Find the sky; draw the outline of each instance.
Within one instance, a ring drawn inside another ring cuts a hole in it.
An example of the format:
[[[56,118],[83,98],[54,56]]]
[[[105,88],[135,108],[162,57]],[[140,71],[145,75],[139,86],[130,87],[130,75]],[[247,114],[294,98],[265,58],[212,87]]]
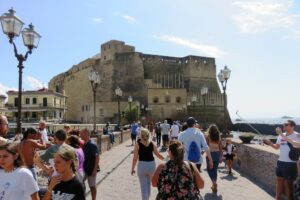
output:
[[[227,85],[228,107],[232,119],[236,118],[236,110],[243,118],[277,118],[285,115],[295,117],[300,117],[300,94],[299,90],[300,72],[300,1],[294,0],[150,0],[51,0],[38,1],[34,0],[1,0],[0,7],[1,15],[13,7],[18,17],[25,23],[25,27],[31,22],[42,36],[39,45],[24,63],[23,78],[23,89],[28,90],[37,89],[47,85],[51,78],[58,74],[66,71],[74,65],[100,52],[100,45],[112,39],[123,41],[127,44],[135,46],[136,51],[144,53],[180,57],[190,55],[214,57],[216,59],[217,73],[226,65],[233,71]],[[0,38],[0,94],[5,94],[7,90],[18,89],[18,71],[16,58],[6,36],[1,31]],[[26,50],[20,37],[14,40],[20,53],[24,54]]]

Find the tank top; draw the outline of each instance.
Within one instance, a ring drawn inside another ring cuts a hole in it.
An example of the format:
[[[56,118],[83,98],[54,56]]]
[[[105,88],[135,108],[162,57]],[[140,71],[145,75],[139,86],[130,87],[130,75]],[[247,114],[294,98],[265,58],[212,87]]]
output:
[[[145,145],[140,142],[142,141],[138,141],[139,148],[138,152],[139,156],[139,161],[154,161],[153,150],[153,144],[151,141],[148,146],[145,146]]]
[[[174,162],[175,161],[169,160],[162,169],[159,175],[157,186],[158,188],[158,193],[156,199],[157,200],[164,200],[168,199],[177,200],[199,200],[199,190],[196,185],[191,172],[188,167],[184,164],[182,168],[181,169],[177,169],[177,167]]]

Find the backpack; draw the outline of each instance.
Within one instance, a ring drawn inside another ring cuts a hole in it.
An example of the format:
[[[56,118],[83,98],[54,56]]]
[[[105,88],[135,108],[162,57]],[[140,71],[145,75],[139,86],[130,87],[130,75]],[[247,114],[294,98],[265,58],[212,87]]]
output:
[[[293,147],[291,143],[287,142],[289,143],[287,143],[290,149],[289,154],[289,158],[294,161],[298,161],[300,156],[300,149],[296,148]]]
[[[201,155],[200,154],[200,150],[196,142],[194,141],[193,140],[190,144],[188,154],[188,160],[194,163],[198,163],[200,160]]]

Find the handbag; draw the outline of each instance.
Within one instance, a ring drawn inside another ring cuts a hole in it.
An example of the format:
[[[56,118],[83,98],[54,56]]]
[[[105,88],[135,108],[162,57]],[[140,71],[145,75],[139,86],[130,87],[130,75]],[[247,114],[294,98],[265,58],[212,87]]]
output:
[[[287,143],[290,149],[289,154],[289,158],[294,161],[298,161],[300,156],[300,149],[296,148],[294,148],[292,144],[288,142]]]

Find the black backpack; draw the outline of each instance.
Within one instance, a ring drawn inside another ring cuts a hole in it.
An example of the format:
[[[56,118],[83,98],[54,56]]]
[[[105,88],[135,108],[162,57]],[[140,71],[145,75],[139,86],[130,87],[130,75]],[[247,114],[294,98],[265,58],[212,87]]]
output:
[[[288,142],[287,143],[290,149],[289,154],[289,158],[294,161],[298,161],[300,156],[300,149],[296,148],[294,148],[292,144]]]

